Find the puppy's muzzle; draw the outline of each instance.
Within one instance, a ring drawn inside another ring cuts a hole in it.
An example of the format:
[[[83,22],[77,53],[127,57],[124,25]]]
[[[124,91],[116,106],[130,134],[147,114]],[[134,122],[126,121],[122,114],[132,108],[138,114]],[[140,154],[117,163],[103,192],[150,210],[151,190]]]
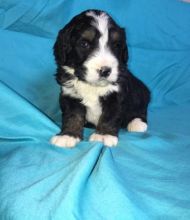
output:
[[[110,75],[112,70],[111,69],[111,68],[107,66],[102,66],[104,67],[100,67],[102,68],[98,70],[98,72],[100,75],[100,77],[105,77],[105,78],[109,76]]]

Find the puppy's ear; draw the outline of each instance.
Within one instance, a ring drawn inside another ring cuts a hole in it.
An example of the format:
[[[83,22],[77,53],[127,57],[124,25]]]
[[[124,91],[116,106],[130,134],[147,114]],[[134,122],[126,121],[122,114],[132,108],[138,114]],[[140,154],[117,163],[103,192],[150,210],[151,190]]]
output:
[[[65,27],[59,31],[56,41],[53,48],[54,50],[54,54],[56,62],[59,65],[64,65],[65,62],[67,58],[67,55],[71,49],[70,40],[71,33],[72,29],[72,25],[68,24]]]
[[[125,30],[126,29],[122,28],[123,41],[122,52],[121,51],[122,54],[121,55],[123,63],[126,64],[128,60],[128,52],[127,43]]]

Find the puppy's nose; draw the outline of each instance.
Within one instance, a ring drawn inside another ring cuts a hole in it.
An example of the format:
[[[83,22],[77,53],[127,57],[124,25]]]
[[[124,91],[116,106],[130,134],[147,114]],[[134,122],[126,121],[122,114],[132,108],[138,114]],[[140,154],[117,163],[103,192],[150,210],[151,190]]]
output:
[[[103,77],[108,77],[109,76],[111,72],[111,68],[107,66],[105,66],[101,67],[101,69],[99,71],[100,76]]]

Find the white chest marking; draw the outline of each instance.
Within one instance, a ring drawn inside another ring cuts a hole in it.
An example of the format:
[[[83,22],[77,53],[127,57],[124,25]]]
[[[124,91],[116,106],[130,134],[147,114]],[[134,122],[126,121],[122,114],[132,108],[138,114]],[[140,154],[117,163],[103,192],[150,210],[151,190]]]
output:
[[[69,81],[62,87],[63,91],[63,94],[68,95],[75,98],[81,99],[81,103],[86,106],[87,111],[86,116],[86,120],[96,125],[98,125],[97,124],[102,112],[102,108],[101,105],[99,98],[107,95],[115,91],[119,91],[119,89],[118,85],[115,85],[109,84],[105,86],[94,86],[79,80],[76,78],[74,79]]]

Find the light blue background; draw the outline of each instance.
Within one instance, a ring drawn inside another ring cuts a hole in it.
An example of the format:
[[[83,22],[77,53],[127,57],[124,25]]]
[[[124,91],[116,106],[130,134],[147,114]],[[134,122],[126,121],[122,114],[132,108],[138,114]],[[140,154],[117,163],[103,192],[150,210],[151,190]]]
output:
[[[35,0],[29,1],[19,0],[0,0],[0,150],[0,220],[7,220],[71,220],[75,219],[88,220],[142,220],[147,219],[186,220],[190,219],[190,83],[190,4],[177,0],[100,0],[64,0]],[[118,147],[112,149],[106,148],[100,143],[88,143],[88,137],[94,130],[85,129],[85,139],[75,149],[69,150],[56,148],[48,142],[50,137],[58,132],[61,120],[58,99],[59,88],[54,79],[55,65],[52,50],[57,32],[63,26],[75,15],[89,8],[107,10],[120,25],[126,28],[129,51],[128,68],[138,77],[145,82],[152,92],[152,100],[149,110],[149,128],[147,134],[128,133],[122,129],[120,133]]]

